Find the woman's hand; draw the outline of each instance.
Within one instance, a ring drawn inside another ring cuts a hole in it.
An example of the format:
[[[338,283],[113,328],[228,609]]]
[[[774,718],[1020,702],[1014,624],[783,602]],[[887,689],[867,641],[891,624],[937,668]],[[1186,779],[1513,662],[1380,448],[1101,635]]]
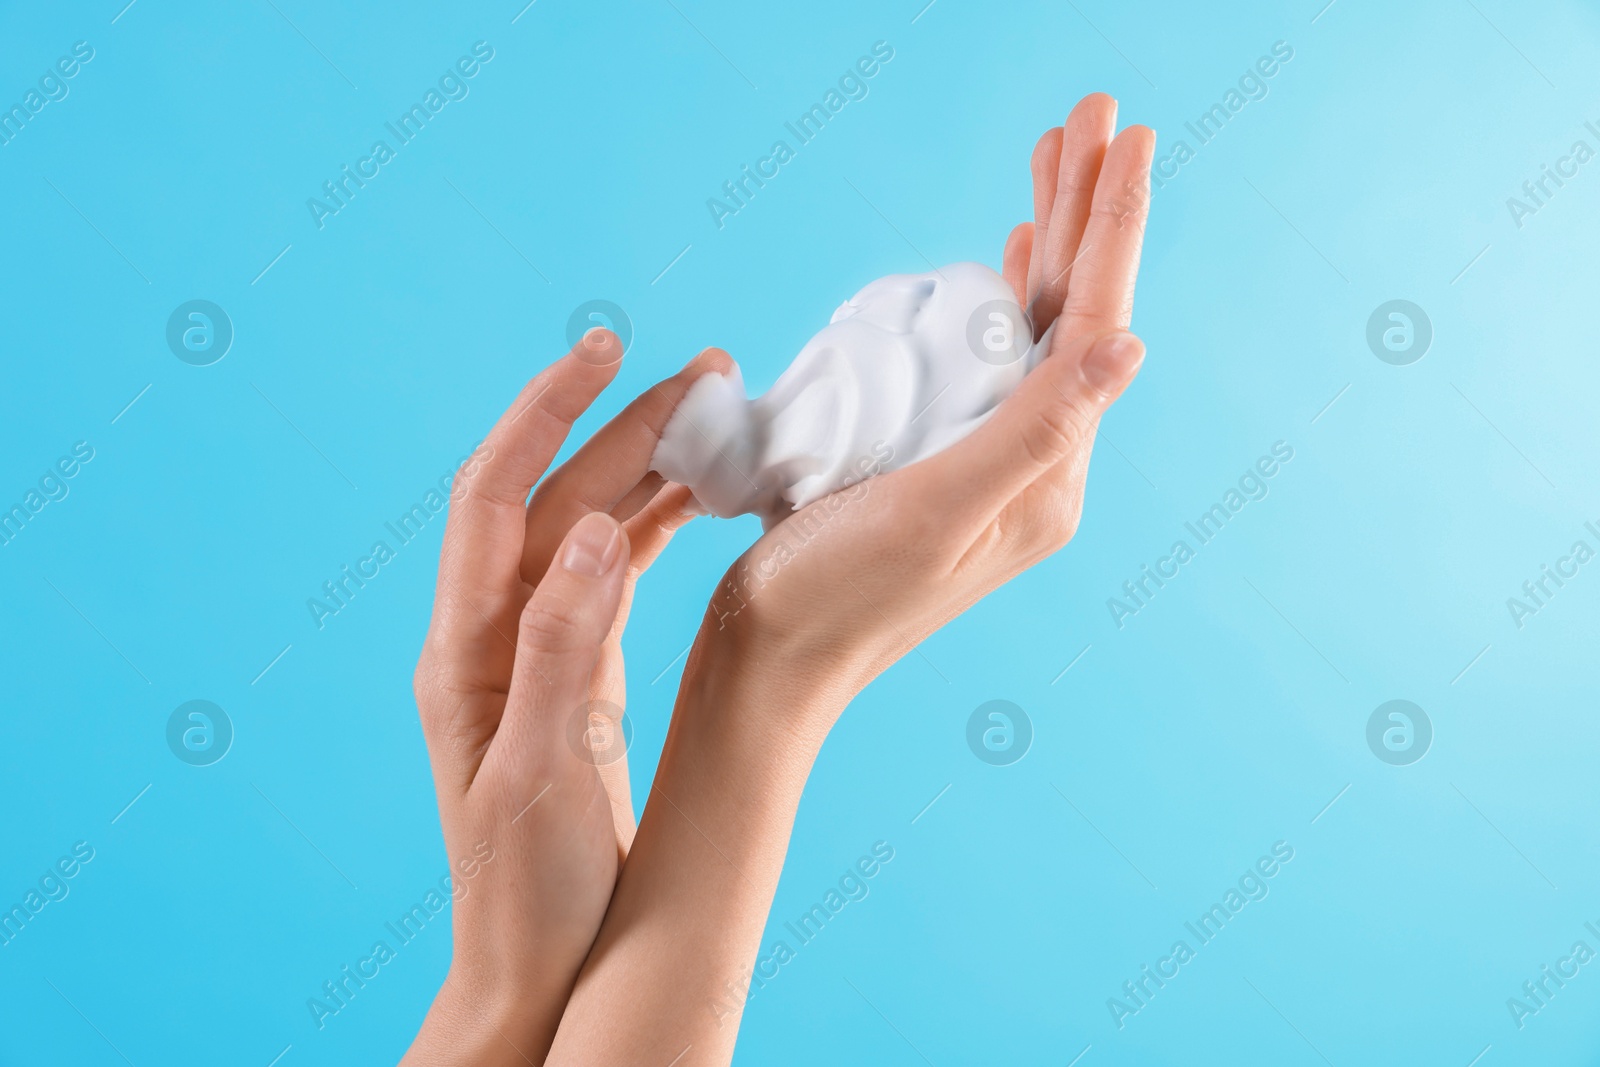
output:
[[[641,827],[551,1052],[551,1065],[671,1064],[675,1067],[719,1067],[729,1062],[792,823],[814,757],[838,713],[867,681],[954,614],[1072,537],[1081,507],[1086,466],[1098,418],[1136,372],[1143,348],[1126,332],[1145,213],[1153,135],[1134,126],[1113,140],[1114,103],[1099,94],[1080,102],[1065,126],[1045,134],[1034,154],[1037,222],[1019,227],[1006,247],[1005,274],[1043,326],[1056,323],[1051,353],[983,427],[945,452],[821,500],[774,528],[740,559],[715,597],[684,673],[676,708]]]
[[[916,644],[998,585],[1058,550],[1074,535],[1081,512],[1088,464],[1099,418],[1130,382],[1143,358],[1143,345],[1127,330],[1149,198],[1148,173],[1155,139],[1148,127],[1130,126],[1114,138],[1115,102],[1101,93],[1080,100],[1065,124],[1043,135],[1032,154],[1036,220],[1016,227],[1005,247],[1004,274],[1033,315],[1036,335],[1055,324],[1050,353],[983,426],[947,450],[814,503],[769,531],[732,567],[712,603],[697,652],[709,669],[725,672],[755,661],[808,692],[827,678],[829,711],[809,734],[816,743],[851,696]]]
[[[597,330],[533,380],[454,479],[433,616],[414,684],[433,769],[452,878],[454,955],[449,975],[407,1059],[414,1063],[520,1064],[542,1061],[607,907],[635,829],[620,731],[623,673],[619,640],[635,580],[685,520],[685,492],[646,470],[663,426],[686,388],[698,375],[726,366],[726,356],[711,350],[634,402],[548,477],[543,476],[574,423],[618,372],[623,348],[613,333]]]

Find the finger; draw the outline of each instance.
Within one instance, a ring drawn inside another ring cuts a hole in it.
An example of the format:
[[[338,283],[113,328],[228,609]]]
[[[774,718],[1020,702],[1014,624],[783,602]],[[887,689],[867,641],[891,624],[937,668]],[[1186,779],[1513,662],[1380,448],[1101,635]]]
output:
[[[638,579],[660,554],[677,530],[692,520],[697,513],[688,508],[692,497],[688,487],[666,482],[650,502],[622,524],[632,553],[616,620],[596,665],[591,685],[591,699],[608,701],[618,706],[626,707],[626,685],[621,639],[631,608]],[[637,826],[631,800],[631,790],[627,760],[621,758],[600,764],[600,777],[610,802],[620,856],[625,859],[632,845]]]
[[[660,554],[675,532],[695,516],[686,507],[690,494],[686,487],[669,483],[648,506],[622,525],[630,551],[630,559],[617,612],[606,642],[606,647],[592,675],[591,694],[593,699],[604,699],[620,705],[625,705],[626,691],[620,640],[626,625],[638,579]]]
[[[1043,271],[1042,258],[1050,227],[1051,214],[1055,198],[1064,134],[1063,127],[1052,127],[1043,134],[1037,142],[1030,161],[1034,195],[1034,215],[1035,231],[1030,253],[1025,306],[1032,298]]]
[[[452,498],[441,555],[435,614],[441,647],[468,650],[477,646],[498,647],[492,688],[503,689],[511,651],[510,635],[521,600],[519,568],[524,540],[525,506],[529,492],[553,460],[574,423],[618,372],[622,343],[608,330],[591,330],[569,353],[533,378],[493,428],[478,453],[485,458],[462,469],[452,484]]]
[[[583,737],[587,723],[573,723],[586,715],[594,668],[616,618],[623,591],[629,555],[626,537],[620,525],[605,513],[586,515],[563,538],[556,560],[532,594],[520,616],[515,664],[504,712],[486,760],[519,767],[533,754],[559,761],[583,756],[582,749],[571,745],[572,737]]]
[[[609,805],[617,845],[619,861],[625,861],[637,834],[637,822],[631,800],[631,785],[628,763],[625,753],[614,759],[608,759],[598,764],[597,771]],[[614,702],[619,707],[623,706],[618,702]],[[620,724],[612,728],[620,729]]]
[[[611,515],[620,522],[625,523],[651,503],[668,483],[658,472],[650,471],[610,509]]]
[[[676,532],[693,519],[699,513],[691,509],[692,494],[687,487],[673,483],[666,483],[649,504],[623,524],[628,535],[632,553],[632,573],[635,578],[651,565]]]
[[[1084,253],[1068,280],[1068,292],[1062,312],[1063,329],[1057,331],[1057,338],[1082,332],[1129,328],[1135,285],[1149,204],[1149,173],[1156,135],[1147,127],[1135,125],[1122,130],[1108,150],[1095,189],[1092,214],[1084,235]]]
[[[602,706],[627,707],[627,694],[621,636],[632,599],[634,567],[630,563],[616,620],[601,648],[591,676],[589,700]],[[631,802],[631,789],[626,752],[615,758],[597,762],[597,769],[610,806],[620,857],[625,858],[636,832],[636,822]]]
[[[689,387],[706,373],[729,371],[734,364],[726,352],[710,347],[694,358],[677,374],[646,391],[592,437],[569,460],[547,478],[535,494],[525,516],[525,536],[521,562],[521,576],[528,584],[536,584],[552,560],[556,545],[568,529],[586,513],[597,511],[613,513],[650,477],[649,464],[664,429]]]
[[[904,469],[907,493],[941,500],[948,516],[984,523],[1032,483],[1064,462],[1090,450],[1099,418],[1133,378],[1143,359],[1144,347],[1137,337],[1119,330],[1082,336],[1066,341],[1034,370],[982,426],[945,451]]]
[[[589,700],[603,708],[624,708],[628,705],[621,636],[632,598],[635,570],[630,564],[616,623],[602,646],[591,677]],[[606,794],[610,809],[620,858],[624,859],[631,848],[637,827],[631,800],[631,786],[627,757],[625,750],[614,757],[596,761],[600,782]]]
[[[591,677],[589,696],[590,704],[609,710],[626,707],[627,697],[621,635],[631,599],[633,569],[630,565],[615,623],[600,649]],[[636,822],[631,801],[631,786],[625,749],[611,758],[595,760],[600,782],[608,801],[620,858],[625,859],[636,833]]]
[[[1019,306],[1026,306],[1027,296],[1027,275],[1034,242],[1035,223],[1025,222],[1015,227],[1007,239],[1002,258],[1002,274],[1016,296]]]
[[[1117,107],[1115,100],[1103,93],[1093,93],[1081,99],[1067,119],[1048,232],[1040,260],[1041,275],[1036,279],[1032,312],[1036,330],[1041,334],[1056,318],[1065,300],[1075,262],[1086,251],[1085,236],[1098,176],[1115,127]]]
[[[591,692],[593,698],[608,700],[619,705],[625,705],[626,690],[620,641],[630,612],[637,581],[659,555],[676,531],[693,519],[695,513],[686,508],[691,494],[686,487],[668,483],[650,504],[622,525],[630,550],[630,559],[617,612],[600,660],[592,675]]]

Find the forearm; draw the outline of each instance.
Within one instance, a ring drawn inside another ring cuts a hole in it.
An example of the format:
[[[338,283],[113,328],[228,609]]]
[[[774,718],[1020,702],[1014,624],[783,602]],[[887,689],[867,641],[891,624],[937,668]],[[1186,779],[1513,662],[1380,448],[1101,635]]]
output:
[[[513,989],[510,983],[471,981],[452,973],[446,980],[429,1011],[415,1040],[401,1063],[401,1067],[520,1067],[540,1062],[552,1039],[569,989]]]
[[[738,670],[720,653],[698,647],[688,670],[643,819],[598,938],[569,1003],[548,1062],[553,1065],[672,1064],[676,1067],[730,1062],[745,994],[780,873],[798,803],[824,730],[808,724],[831,721],[830,704],[837,699],[798,679]]]

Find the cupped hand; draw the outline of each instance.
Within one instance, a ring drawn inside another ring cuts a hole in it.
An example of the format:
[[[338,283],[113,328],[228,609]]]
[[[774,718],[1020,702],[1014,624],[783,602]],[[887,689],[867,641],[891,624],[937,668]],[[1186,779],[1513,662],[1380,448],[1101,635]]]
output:
[[[687,492],[647,472],[651,454],[676,403],[696,376],[727,367],[727,356],[709,349],[675,376],[639,397],[556,470],[545,475],[574,423],[618,373],[623,347],[614,334],[597,329],[532,381],[454,478],[433,615],[417,670],[415,690],[432,765],[452,878],[454,953],[449,976],[409,1056],[416,1063],[540,1062],[604,915],[635,828],[619,723],[624,696],[620,638],[637,578],[686,519]]]
[[[1136,125],[1113,137],[1116,107],[1110,97],[1096,93],[1080,101],[1064,124],[1043,134],[1032,155],[1035,220],[1018,226],[1005,244],[1003,273],[1033,316],[1037,336],[1055,324],[1049,354],[987,421],[966,438],[932,457],[863,482],[816,502],[774,527],[734,564],[712,601],[691,668],[729,671],[751,666],[776,684],[833,690],[820,704],[836,714],[850,696],[939,627],[1006,580],[1061,548],[1074,535],[1081,514],[1088,465],[1099,419],[1137,373],[1145,350],[1128,329],[1147,210],[1154,134]]]

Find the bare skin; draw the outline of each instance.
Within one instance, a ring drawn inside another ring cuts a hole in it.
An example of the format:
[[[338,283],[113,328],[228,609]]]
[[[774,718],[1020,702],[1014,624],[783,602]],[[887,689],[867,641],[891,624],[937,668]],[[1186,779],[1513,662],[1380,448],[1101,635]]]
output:
[[[743,989],[747,987],[804,783],[827,732],[857,692],[919,642],[994,588],[1063,547],[1076,531],[1096,424],[1138,371],[1144,346],[1127,331],[1148,203],[1148,175],[1155,137],[1146,127],[1129,127],[1113,138],[1115,102],[1098,93],[1079,102],[1064,127],[1042,137],[1033,156],[1036,220],[1016,228],[1005,245],[1004,272],[1020,297],[1032,303],[1037,331],[1057,323],[1050,354],[982,428],[942,453],[870,481],[866,493],[831,514],[797,550],[780,523],[736,562],[711,607],[689,658],[668,738],[639,832],[546,1062],[559,1065],[728,1064],[733,1054]]]
[[[866,483],[866,492],[828,512],[797,552],[784,522],[764,536],[730,568],[687,662],[673,721],[642,824],[634,826],[626,763],[605,746],[624,696],[620,639],[635,581],[686,519],[687,491],[647,472],[649,458],[676,403],[696,376],[729,364],[714,348],[633,403],[555,472],[546,472],[575,420],[615,376],[622,346],[600,330],[533,380],[455,481],[433,620],[415,681],[455,883],[455,957],[405,1064],[726,1064],[732,1057],[741,1007],[803,786],[819,748],[846,704],[877,674],[983,595],[1066,544],[1076,530],[1097,420],[1137,373],[1144,347],[1127,332],[1146,212],[1153,134],[1132,126],[1114,138],[1115,102],[1093,94],[1034,148],[1035,220],[1017,226],[1004,247],[1003,272],[1042,330],[1057,322],[1050,355],[979,431],[937,456]],[[573,737],[599,737],[602,748],[573,743]]]
[[[687,492],[648,473],[649,457],[676,403],[694,379],[729,362],[711,349],[630,405],[555,472],[546,471],[575,420],[616,375],[622,356],[621,342],[608,331],[592,331],[573,351],[533,379],[454,480],[433,617],[414,683],[433,769],[453,882],[455,951],[450,972],[405,1063],[524,1064],[543,1060],[577,975],[599,927],[635,829],[627,773],[614,724],[625,699],[620,639],[636,580],[684,521]]]

